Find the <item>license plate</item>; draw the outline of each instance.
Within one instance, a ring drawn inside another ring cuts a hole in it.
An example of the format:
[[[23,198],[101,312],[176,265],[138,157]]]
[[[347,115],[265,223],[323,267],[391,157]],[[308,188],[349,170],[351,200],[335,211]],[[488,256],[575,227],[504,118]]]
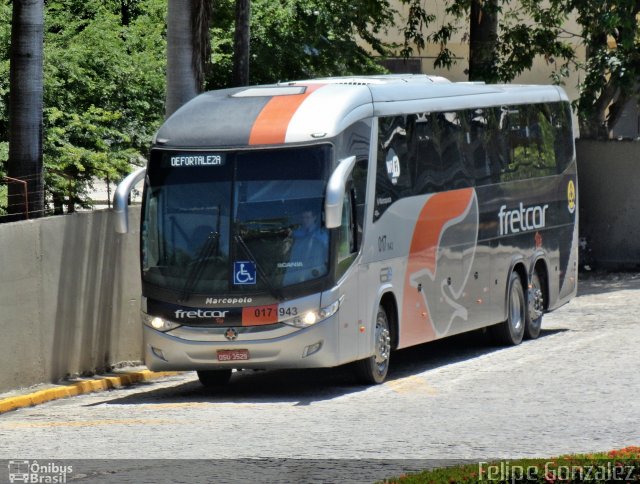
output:
[[[236,349],[232,350],[217,350],[217,361],[244,361],[249,360],[249,351],[246,349]]]

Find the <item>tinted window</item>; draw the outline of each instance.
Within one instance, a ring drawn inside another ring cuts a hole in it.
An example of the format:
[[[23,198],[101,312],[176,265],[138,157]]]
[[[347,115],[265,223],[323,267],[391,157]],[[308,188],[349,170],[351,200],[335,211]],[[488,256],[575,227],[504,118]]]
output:
[[[571,115],[568,103],[541,104],[491,107],[445,112],[422,113],[379,118],[379,127],[374,220],[380,217],[392,203],[403,197],[552,175],[562,173],[573,158]]]

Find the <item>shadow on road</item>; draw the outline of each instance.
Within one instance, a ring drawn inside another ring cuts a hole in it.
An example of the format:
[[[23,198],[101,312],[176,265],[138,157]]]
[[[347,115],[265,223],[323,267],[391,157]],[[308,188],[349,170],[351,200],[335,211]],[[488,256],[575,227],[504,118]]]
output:
[[[150,390],[141,387],[139,392],[119,399],[102,401],[91,405],[107,404],[112,405],[166,404],[231,403],[272,403],[293,402],[297,405],[303,406],[319,401],[328,400],[352,393],[366,391],[368,387],[357,382],[349,365],[343,367],[323,369],[254,371],[250,370],[235,372],[228,385],[213,389],[204,387],[195,379],[168,387]],[[392,354],[392,362],[387,381],[397,380],[488,354],[497,351],[509,351],[509,347],[497,346],[493,345],[486,331],[482,330],[455,336],[397,351]],[[564,331],[564,329],[542,330],[540,338]],[[535,345],[537,341],[524,341],[524,345]]]
[[[579,275],[578,292],[577,297],[597,294],[601,294],[623,290],[640,290],[640,273],[620,273],[590,272],[581,272]]]

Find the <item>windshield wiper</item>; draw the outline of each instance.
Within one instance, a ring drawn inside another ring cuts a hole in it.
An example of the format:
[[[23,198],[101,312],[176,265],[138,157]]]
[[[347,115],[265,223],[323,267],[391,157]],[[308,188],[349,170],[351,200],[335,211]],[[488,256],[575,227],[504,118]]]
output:
[[[271,295],[281,302],[284,298],[280,292],[273,285],[254,255],[245,242],[242,236],[238,234],[234,235],[234,239],[238,245],[242,248],[248,258],[254,263],[258,273],[262,279],[265,283]]]
[[[219,232],[210,232],[205,243],[201,248],[196,260],[190,268],[179,301],[184,302],[190,297],[197,282],[201,279],[207,259],[211,256],[215,248],[220,235]]]

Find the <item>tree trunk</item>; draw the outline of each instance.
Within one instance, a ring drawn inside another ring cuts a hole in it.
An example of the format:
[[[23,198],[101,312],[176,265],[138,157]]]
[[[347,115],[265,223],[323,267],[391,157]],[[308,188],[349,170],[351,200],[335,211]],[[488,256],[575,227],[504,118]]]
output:
[[[120,7],[121,5],[121,24],[126,27],[130,25],[131,16],[129,0],[121,0]]]
[[[469,81],[476,81],[495,82],[498,80],[497,71],[497,54],[498,10],[498,0],[472,0],[470,11],[470,36],[469,59]]]
[[[28,207],[25,199],[23,186],[18,183],[8,183],[8,213],[16,215],[10,220],[19,220],[28,215],[29,218],[42,217],[44,210],[42,141],[43,133],[43,22],[44,0],[13,0],[13,8],[10,59],[9,143],[8,176],[20,180],[27,181]]]
[[[251,11],[250,0],[236,0],[236,19],[234,41],[234,54],[233,77],[233,82],[235,86],[245,86],[249,84],[250,41],[250,19]]]
[[[199,90],[197,74],[193,66],[195,32],[194,34],[191,21],[195,2],[191,0],[168,0],[167,31],[167,88],[165,114],[167,118],[181,106],[198,94]]]

